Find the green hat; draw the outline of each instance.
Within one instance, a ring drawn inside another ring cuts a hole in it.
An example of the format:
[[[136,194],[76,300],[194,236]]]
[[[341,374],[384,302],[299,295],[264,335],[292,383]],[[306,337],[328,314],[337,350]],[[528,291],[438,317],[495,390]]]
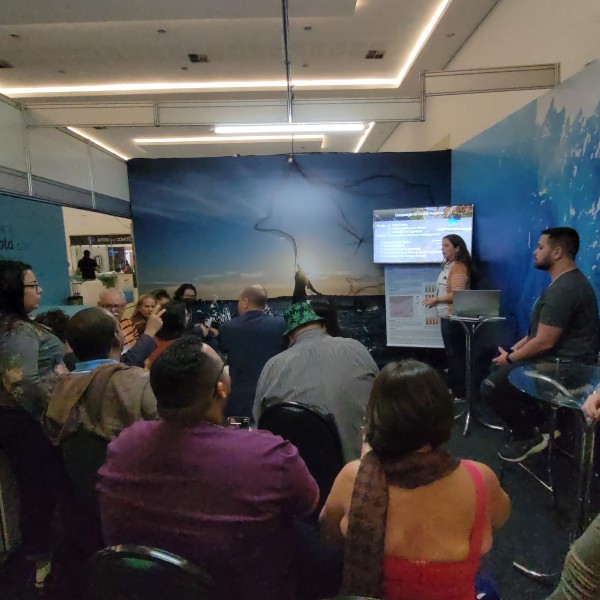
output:
[[[285,336],[300,326],[313,322],[323,321],[324,319],[318,316],[308,302],[299,303],[293,304],[285,311],[284,316],[287,328],[284,334]]]

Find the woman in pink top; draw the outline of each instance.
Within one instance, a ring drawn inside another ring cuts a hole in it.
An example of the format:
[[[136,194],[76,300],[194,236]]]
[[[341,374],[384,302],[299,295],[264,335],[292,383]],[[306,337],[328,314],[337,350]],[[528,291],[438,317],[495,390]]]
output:
[[[509,515],[510,501],[492,470],[480,463],[457,460],[440,447],[450,439],[453,423],[453,404],[449,391],[435,370],[415,359],[387,364],[375,381],[366,415],[366,441],[371,449],[361,460],[347,464],[338,476],[323,509],[320,519],[327,537],[345,541],[344,593],[393,600],[475,600],[475,581],[481,555],[489,551],[492,544],[492,531],[504,525]]]

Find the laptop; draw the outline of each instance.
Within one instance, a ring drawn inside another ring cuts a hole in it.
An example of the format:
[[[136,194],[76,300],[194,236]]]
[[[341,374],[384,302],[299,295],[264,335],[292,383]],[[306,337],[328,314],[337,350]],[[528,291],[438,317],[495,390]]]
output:
[[[460,290],[454,292],[453,305],[453,315],[461,317],[475,318],[484,317],[495,317],[499,316],[500,302],[500,290]]]

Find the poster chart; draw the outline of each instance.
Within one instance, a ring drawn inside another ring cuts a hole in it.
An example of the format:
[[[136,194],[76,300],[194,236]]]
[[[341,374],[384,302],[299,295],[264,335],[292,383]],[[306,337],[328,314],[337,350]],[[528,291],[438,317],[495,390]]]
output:
[[[387,265],[385,269],[386,329],[388,346],[434,348],[443,348],[439,319],[434,308],[427,309],[422,303],[424,299],[435,296],[437,278],[440,272],[440,266],[406,265]]]

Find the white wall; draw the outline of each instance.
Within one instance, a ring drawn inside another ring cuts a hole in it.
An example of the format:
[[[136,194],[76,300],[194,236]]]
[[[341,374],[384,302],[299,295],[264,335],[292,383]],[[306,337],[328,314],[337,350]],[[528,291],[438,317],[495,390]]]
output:
[[[91,192],[92,172],[94,192],[129,201],[129,189],[126,163],[60,130],[52,128],[28,128],[29,151],[32,174]],[[7,103],[0,101],[0,166],[26,174],[27,167],[21,111]],[[22,186],[7,190],[23,194],[24,188]]]
[[[561,66],[562,81],[578,72],[589,62],[600,58],[600,0],[501,0],[451,62],[446,69],[482,68],[559,62]],[[380,150],[385,152],[430,150],[446,137],[449,143],[443,146],[453,148],[470,139],[546,92],[545,90],[514,92],[501,92],[427,98],[426,121],[422,123],[401,123]]]

